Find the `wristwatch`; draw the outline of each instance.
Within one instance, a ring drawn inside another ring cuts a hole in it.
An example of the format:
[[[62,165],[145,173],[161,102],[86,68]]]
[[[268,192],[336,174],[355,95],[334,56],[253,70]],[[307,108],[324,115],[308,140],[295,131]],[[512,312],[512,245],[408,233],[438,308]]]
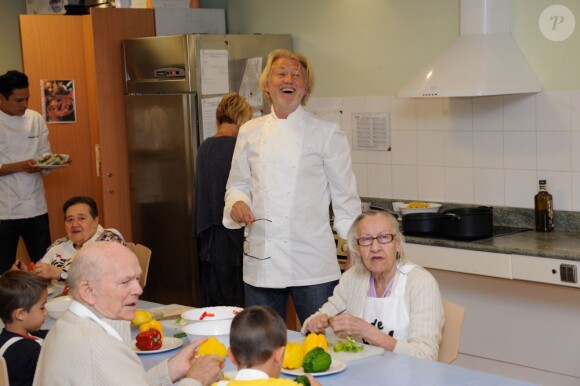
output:
[[[64,281],[68,279],[68,272],[64,271],[63,270],[60,274],[60,280]]]

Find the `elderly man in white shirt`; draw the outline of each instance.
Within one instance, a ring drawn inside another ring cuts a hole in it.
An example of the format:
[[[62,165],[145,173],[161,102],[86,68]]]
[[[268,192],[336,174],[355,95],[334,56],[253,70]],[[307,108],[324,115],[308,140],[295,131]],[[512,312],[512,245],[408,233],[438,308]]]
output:
[[[42,257],[51,243],[45,193],[39,166],[36,160],[45,153],[51,153],[48,137],[48,129],[42,116],[33,110],[28,109],[29,83],[26,75],[17,71],[10,71],[0,77],[0,274],[9,269],[15,258],[19,238],[22,237],[31,260],[35,263]]]
[[[274,50],[269,56],[267,64],[260,78],[260,85],[267,100],[273,104],[271,114],[249,121],[240,128],[226,190],[223,224],[228,228],[237,228],[246,225],[247,241],[245,248],[243,272],[245,287],[246,305],[270,305],[285,319],[288,296],[292,296],[300,320],[303,321],[326,302],[340,276],[335,244],[329,219],[329,206],[332,201],[335,229],[340,236],[346,238],[348,229],[362,209],[351,164],[350,148],[345,135],[338,125],[324,120],[303,109],[313,86],[313,74],[309,62],[303,55],[285,50]]]

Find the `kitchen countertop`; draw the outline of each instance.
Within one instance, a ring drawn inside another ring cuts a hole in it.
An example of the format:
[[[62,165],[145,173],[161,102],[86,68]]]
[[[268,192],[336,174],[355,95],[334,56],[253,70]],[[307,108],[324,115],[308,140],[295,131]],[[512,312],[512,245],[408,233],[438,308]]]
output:
[[[419,244],[442,247],[497,253],[525,255],[566,260],[580,261],[580,233],[574,232],[561,232],[557,231],[546,233],[537,232],[533,230],[507,235],[498,236],[480,240],[472,241],[459,241],[436,238],[409,236],[405,236],[407,243]]]
[[[556,231],[544,233],[533,230],[507,235],[503,235],[475,241],[457,241],[431,237],[406,236],[407,243],[486,252],[531,256],[576,261],[580,261],[580,212],[562,211],[555,211],[555,221]],[[493,207],[494,225],[506,226],[530,229],[534,227],[534,209],[503,207]],[[408,200],[367,198],[363,197],[362,201],[370,201],[373,206],[392,209],[392,201],[410,201]],[[475,207],[478,205],[469,205],[449,203],[443,203],[442,211],[459,207]]]

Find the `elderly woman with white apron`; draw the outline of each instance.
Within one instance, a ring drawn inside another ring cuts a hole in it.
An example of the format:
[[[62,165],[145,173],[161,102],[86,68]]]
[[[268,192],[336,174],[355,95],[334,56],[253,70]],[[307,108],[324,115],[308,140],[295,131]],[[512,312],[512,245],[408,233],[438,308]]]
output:
[[[355,220],[348,234],[348,246],[354,258],[354,265],[343,274],[333,294],[318,312],[308,318],[303,325],[302,334],[308,331],[319,333],[330,327],[337,335],[344,337],[349,336],[368,344],[381,347],[387,350],[420,358],[433,360],[437,359],[442,326],[444,322],[444,314],[441,297],[437,282],[427,270],[408,261],[405,257],[405,242],[397,220],[387,212],[373,211],[366,211]]]

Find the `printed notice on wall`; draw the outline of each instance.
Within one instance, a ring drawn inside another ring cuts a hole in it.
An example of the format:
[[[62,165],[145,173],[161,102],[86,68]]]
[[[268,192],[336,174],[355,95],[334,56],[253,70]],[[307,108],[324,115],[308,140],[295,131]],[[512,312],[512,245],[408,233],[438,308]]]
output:
[[[390,150],[390,114],[386,113],[355,113],[351,116],[353,117],[354,141],[354,149],[359,150],[386,151]]]
[[[202,108],[202,125],[203,131],[202,135],[204,140],[209,137],[211,137],[216,134],[217,130],[216,125],[216,110],[222,98],[220,95],[220,97],[204,98],[201,100]]]
[[[228,57],[228,50],[200,50],[201,74],[201,91],[202,95],[208,95],[225,94],[229,92],[229,80]]]
[[[248,58],[245,62],[241,84],[238,93],[246,98],[247,102],[252,106],[254,113],[254,117],[256,116],[256,112],[261,113],[260,111],[263,107],[263,101],[262,92],[259,86],[259,77],[262,71],[262,57],[256,57],[254,58]]]

